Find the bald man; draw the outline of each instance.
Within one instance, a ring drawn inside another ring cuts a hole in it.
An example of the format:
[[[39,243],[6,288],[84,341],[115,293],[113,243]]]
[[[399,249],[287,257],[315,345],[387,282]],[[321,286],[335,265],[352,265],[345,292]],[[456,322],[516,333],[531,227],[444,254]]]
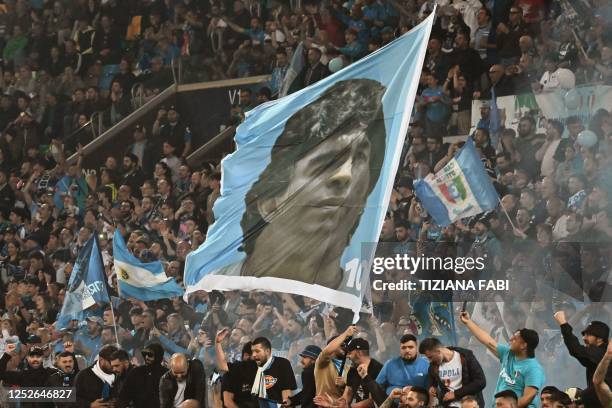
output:
[[[170,369],[167,373],[163,375],[160,381],[160,408],[194,408],[192,407],[206,408],[206,377],[202,363],[196,359],[192,360],[186,355],[181,353],[177,353],[171,356],[169,365]]]

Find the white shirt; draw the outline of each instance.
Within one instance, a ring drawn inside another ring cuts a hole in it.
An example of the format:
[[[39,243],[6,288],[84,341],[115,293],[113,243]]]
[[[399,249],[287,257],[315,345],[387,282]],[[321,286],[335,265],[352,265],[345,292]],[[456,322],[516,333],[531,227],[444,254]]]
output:
[[[445,387],[452,391],[459,389],[462,385],[462,368],[460,354],[457,352],[453,351],[453,356],[450,361],[442,363],[439,367],[439,376],[441,381]],[[454,401],[447,406],[459,408],[461,407],[460,401]]]
[[[184,396],[186,385],[186,381],[178,382],[177,380],[177,391],[174,398],[174,407],[176,408],[180,406],[184,401]]]
[[[575,87],[575,75],[571,70],[563,68],[559,68],[553,72],[546,71],[541,78],[540,83],[543,87],[542,91],[552,91],[559,88],[566,89],[570,89]]]

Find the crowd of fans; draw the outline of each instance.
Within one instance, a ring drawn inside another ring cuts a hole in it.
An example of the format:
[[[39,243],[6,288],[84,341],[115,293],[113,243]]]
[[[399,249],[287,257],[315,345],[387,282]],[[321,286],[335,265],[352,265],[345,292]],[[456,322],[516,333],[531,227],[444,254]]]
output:
[[[612,77],[612,9],[606,1],[591,0],[586,11],[573,3],[538,0],[440,2],[400,169],[380,239],[411,255],[486,257],[488,276],[512,281],[503,302],[472,303],[462,315],[455,305],[457,345],[441,343],[437,332],[424,332],[407,297],[398,292],[372,290],[373,312],[351,327],[349,312],[306,298],[279,293],[198,292],[186,303],[180,298],[150,302],[119,298],[112,263],[112,234],[120,226],[133,253],[143,260],[162,260],[167,274],[182,283],[186,255],[205,242],[207,227],[216,220],[211,208],[220,194],[220,166],[215,162],[193,169],[184,162],[193,147],[188,121],[172,106],[161,109],[154,122],[136,125],[129,150],[107,158],[103,168],[88,169],[86,156],[69,165],[64,158],[95,137],[91,131],[70,135],[88,123],[97,111],[107,127],[120,122],[132,109],[131,90],[139,82],[153,95],[172,82],[172,60],[182,56],[200,81],[271,73],[270,83],[255,95],[245,88],[227,123],[238,123],[246,110],[279,94],[295,51],[304,52],[305,65],[289,91],[310,85],[404,34],[431,12],[434,2],[418,0],[304,1],[75,1],[10,0],[0,3],[0,31],[4,33],[0,106],[0,270],[2,322],[0,378],[6,386],[75,386],[79,407],[257,407],[253,395],[295,407],[437,406],[470,408],[494,405],[498,407],[596,407],[610,404],[609,281],[612,116],[610,111],[547,121],[545,134],[539,134],[535,115],[522,116],[517,130],[492,127],[491,97],[553,91],[587,83],[610,84]],[[444,143],[444,135],[471,135],[500,197],[500,210],[438,228],[414,195],[413,180],[443,167],[463,143]],[[55,325],[77,254],[91,235],[97,233],[114,304],[63,331]],[[587,128],[598,136],[595,145],[584,145],[578,135]],[[472,101],[482,100],[478,125],[471,126]],[[584,345],[574,336],[572,327],[582,331]],[[384,279],[400,280],[395,270]]]

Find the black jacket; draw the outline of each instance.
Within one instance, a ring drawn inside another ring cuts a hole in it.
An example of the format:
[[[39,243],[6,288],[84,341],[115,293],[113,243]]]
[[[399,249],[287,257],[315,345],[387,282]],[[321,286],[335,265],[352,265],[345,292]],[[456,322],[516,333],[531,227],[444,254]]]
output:
[[[186,381],[186,387],[184,393],[184,400],[194,399],[200,402],[200,408],[207,408],[206,389],[206,377],[203,365],[198,359],[189,360],[189,366]],[[159,386],[159,399],[161,408],[173,408],[174,404],[174,398],[178,388],[176,380],[169,370],[161,378]]]
[[[43,387],[48,377],[53,374],[56,370],[52,368],[41,367],[36,369],[28,369],[16,371],[7,371],[6,369],[7,365],[11,358],[10,354],[6,353],[0,359],[0,378],[6,385],[16,385],[24,387]]]
[[[456,347],[447,347],[449,349],[459,353],[462,367],[462,387],[454,391],[455,397],[455,402],[467,395],[472,395],[478,400],[479,406],[485,407],[482,391],[486,386],[486,379],[481,366],[474,355],[473,352],[467,349]],[[439,378],[438,366],[430,365],[429,374],[431,380],[431,384],[436,387],[441,391],[441,398],[448,390]],[[443,404],[444,408],[449,404]]]
[[[47,380],[57,369],[41,367],[36,369],[29,369],[14,371],[6,371],[7,365],[11,358],[10,354],[6,353],[0,359],[0,380],[2,380],[5,386],[10,385],[17,385],[23,387],[40,387],[44,386]],[[26,406],[33,407],[45,407],[45,403],[27,403]]]
[[[291,404],[293,406],[300,406],[303,408],[314,408],[316,407],[313,400],[316,395],[316,389],[314,373],[314,365],[311,365],[303,370],[301,378],[302,380],[302,390],[290,398]]]
[[[102,398],[103,394],[104,382],[93,372],[92,365],[77,374],[74,384],[76,388],[76,406],[80,408],[89,408],[91,403],[96,400]],[[110,399],[114,399],[117,395],[117,391],[115,387],[111,387],[109,397]]]
[[[123,408],[130,405],[136,408],[159,408],[160,404],[159,395],[160,378],[169,370],[161,365],[164,353],[163,348],[158,343],[154,343],[147,346],[147,348],[152,349],[156,355],[157,364],[150,366],[144,365],[133,368],[127,375],[119,390],[119,396],[117,406],[119,408]]]
[[[593,384],[593,376],[598,365],[606,352],[607,342],[600,346],[585,346],[581,345],[577,337],[573,334],[571,326],[567,323],[560,326],[564,342],[571,356],[578,360],[578,362],[586,368],[586,377],[587,387],[583,393],[583,399],[586,406],[595,408],[602,407],[598,399]],[[605,382],[612,387],[612,369],[609,368],[606,374]]]
[[[62,387],[73,387],[75,380],[76,376],[78,373],[78,368],[74,369],[76,370],[71,373],[65,373],[59,369],[49,376],[45,384],[46,387],[53,387],[57,388]],[[53,404],[48,404],[49,408],[53,406],[57,408],[68,408],[72,406],[72,403],[63,403],[57,402]],[[75,367],[77,367],[76,362],[75,360]]]

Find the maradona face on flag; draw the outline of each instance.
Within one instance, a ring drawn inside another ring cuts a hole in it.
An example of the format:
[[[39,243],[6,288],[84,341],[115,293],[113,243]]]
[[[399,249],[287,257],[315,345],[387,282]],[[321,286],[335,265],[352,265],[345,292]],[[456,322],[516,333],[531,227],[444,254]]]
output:
[[[338,82],[326,89],[321,96],[292,115],[272,148],[270,162],[246,194],[245,200],[246,210],[242,218],[243,243],[241,249],[247,254],[240,271],[243,276],[285,278],[335,289],[339,288],[344,277],[344,267],[341,263],[342,254],[350,242],[364,212],[366,201],[378,181],[385,154],[386,138],[382,102],[385,87],[377,81],[366,79],[351,79]]]
[[[433,16],[414,30],[382,49],[312,86],[274,102],[263,105],[250,112],[236,134],[237,151],[223,160],[223,178],[221,194],[214,207],[216,222],[209,228],[207,242],[187,257],[184,279],[188,293],[198,290],[270,290],[304,295],[358,311],[361,306],[362,275],[364,262],[362,244],[376,242],[384,219],[407,128]]]

